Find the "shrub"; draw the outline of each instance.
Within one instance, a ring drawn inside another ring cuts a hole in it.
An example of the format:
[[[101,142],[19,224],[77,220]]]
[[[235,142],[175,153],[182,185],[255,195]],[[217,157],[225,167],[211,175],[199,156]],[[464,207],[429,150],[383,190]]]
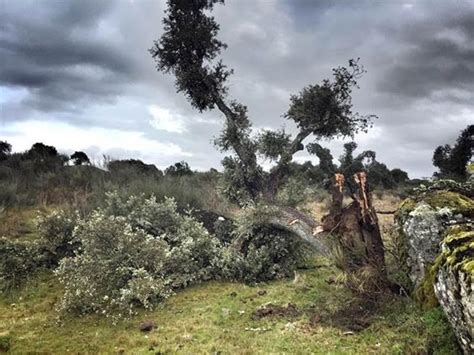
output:
[[[156,300],[167,297],[171,291],[166,285],[160,274],[167,251],[167,244],[162,239],[156,238],[139,229],[134,230],[124,217],[107,216],[101,211],[96,211],[86,220],[80,220],[74,232],[74,238],[80,241],[82,245],[74,257],[61,259],[56,273],[60,281],[65,287],[65,293],[59,305],[59,309],[81,314],[94,312],[109,315],[113,314],[124,315],[133,313],[133,306],[137,304],[147,308],[154,304]]]
[[[310,193],[309,187],[307,182],[300,178],[296,178],[290,177],[288,180],[278,192],[277,198],[278,202],[283,205],[295,208],[299,206],[305,202],[309,199]]]
[[[268,216],[274,213],[269,206],[258,205],[247,208],[237,221],[237,227],[235,232],[239,250],[228,249],[223,257],[224,263],[223,269],[224,277],[249,282],[264,281],[291,276],[297,268],[305,264],[308,254],[308,250],[304,243],[291,233],[281,229],[268,225],[267,220]]]
[[[42,266],[42,257],[36,244],[28,243],[13,242],[5,238],[0,238],[0,291],[5,292],[9,291],[20,286],[34,273]]]
[[[49,266],[56,266],[60,259],[66,257],[74,256],[74,250],[78,248],[79,242],[73,238],[73,231],[79,216],[73,212],[67,212],[63,210],[55,210],[47,214],[41,214],[34,220],[40,237],[40,245],[48,255],[46,261]]]
[[[123,200],[115,193],[108,193],[106,207],[95,211],[87,219],[79,220],[73,232],[73,239],[82,244],[73,257],[64,258],[60,263],[56,273],[65,287],[65,293],[58,309],[82,314],[94,312],[117,317],[133,314],[136,306],[151,308],[162,299],[169,296],[173,289],[217,277],[219,270],[219,255],[221,248],[219,241],[207,232],[204,227],[190,216],[179,214],[174,200],[168,198],[163,202],[157,202],[155,197],[146,198],[142,195]]]

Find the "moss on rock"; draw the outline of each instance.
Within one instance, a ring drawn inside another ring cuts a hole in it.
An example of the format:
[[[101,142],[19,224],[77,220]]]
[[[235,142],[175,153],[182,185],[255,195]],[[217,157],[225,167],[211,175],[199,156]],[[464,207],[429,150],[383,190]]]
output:
[[[423,198],[423,201],[435,209],[448,208],[452,211],[453,214],[461,214],[466,217],[474,217],[474,201],[471,199],[463,195],[456,192],[441,190],[443,191],[434,191],[429,194]]]
[[[443,241],[443,250],[440,256],[439,266],[445,265],[456,271],[463,271],[470,277],[474,277],[474,232],[471,225],[468,226],[460,226],[449,229]]]
[[[442,243],[442,250],[440,254],[432,265],[428,267],[425,273],[425,277],[414,293],[415,300],[425,309],[429,309],[439,305],[434,290],[434,285],[438,272],[441,267],[445,266],[455,271],[462,271],[470,278],[474,277],[474,232],[471,225],[465,225],[463,226],[457,226],[449,228],[446,233]]]
[[[410,212],[414,210],[417,204],[416,200],[412,198],[406,198],[400,205],[398,209],[395,214],[395,219],[403,223],[403,222]]]

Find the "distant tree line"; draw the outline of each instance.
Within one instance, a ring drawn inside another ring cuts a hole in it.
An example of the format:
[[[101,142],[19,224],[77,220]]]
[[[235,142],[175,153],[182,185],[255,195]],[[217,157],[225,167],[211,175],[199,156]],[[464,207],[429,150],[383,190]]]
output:
[[[463,180],[467,178],[467,165],[471,162],[472,164],[472,159],[474,148],[474,125],[468,125],[460,134],[454,146],[447,144],[437,147],[434,152],[433,157],[433,165],[439,169],[434,174],[435,177],[446,178],[452,178],[458,180]]]

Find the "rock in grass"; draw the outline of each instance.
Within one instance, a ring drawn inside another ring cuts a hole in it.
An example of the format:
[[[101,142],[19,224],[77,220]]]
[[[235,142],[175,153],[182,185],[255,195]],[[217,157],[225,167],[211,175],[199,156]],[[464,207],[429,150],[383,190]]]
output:
[[[157,327],[155,322],[151,320],[148,320],[143,322],[139,325],[139,330],[143,332],[149,332]]]

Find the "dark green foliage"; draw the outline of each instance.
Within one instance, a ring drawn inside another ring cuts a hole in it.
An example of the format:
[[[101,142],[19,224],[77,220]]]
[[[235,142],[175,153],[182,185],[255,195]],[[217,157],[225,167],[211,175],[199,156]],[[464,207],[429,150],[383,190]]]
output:
[[[134,175],[139,176],[147,176],[159,178],[164,174],[153,164],[146,164],[140,160],[134,159],[128,159],[126,160],[114,160],[110,161],[107,165],[107,169],[111,172],[114,177],[121,178],[130,178]]]
[[[12,145],[5,141],[0,141],[0,161],[7,159],[8,155],[12,154],[11,153]]]
[[[294,236],[287,232],[279,229],[255,225],[255,227],[243,234],[240,234],[242,245],[240,252],[234,252],[231,257],[232,261],[226,265],[228,273],[235,279],[242,280],[249,283],[264,281],[293,276],[294,271],[299,267],[303,266],[307,256],[304,244]]]
[[[466,166],[472,157],[474,149],[474,125],[468,125],[461,133],[453,147],[448,144],[442,146],[438,146],[433,153],[433,164],[440,170],[433,175],[444,178],[465,179],[467,177]]]
[[[356,173],[362,171],[367,171],[369,186],[387,189],[393,189],[398,185],[406,183],[408,180],[408,174],[402,170],[397,168],[389,170],[386,165],[377,161],[375,152],[370,150],[365,151],[354,157],[354,152],[357,148],[357,144],[353,141],[348,143],[344,144],[344,152],[339,159],[340,163],[339,170],[346,177],[347,183],[351,186],[352,181],[351,177]]]
[[[317,156],[319,160],[319,164],[318,166],[326,178],[332,177],[336,170],[336,167],[333,162],[333,157],[329,149],[323,147],[317,143],[309,143],[307,147],[308,152]]]
[[[220,217],[215,220],[213,228],[213,233],[219,240],[224,246],[230,245],[233,240],[234,240],[236,227],[235,222],[228,218]]]
[[[165,175],[170,176],[180,176],[191,175],[194,173],[193,172],[190,168],[187,162],[183,161],[174,164],[165,169]]]
[[[7,334],[0,334],[0,352],[5,352],[5,353],[9,352],[9,351],[11,347],[11,336],[10,336]]]
[[[61,259],[68,257],[72,257],[76,251],[80,246],[80,242],[73,238],[73,232],[79,218],[79,214],[69,211],[59,210],[55,210],[47,214],[40,214],[36,219],[36,225],[40,239],[39,238],[38,244],[43,252],[44,256],[44,263],[46,267],[51,268],[56,267]]]
[[[405,183],[409,181],[408,173],[398,168],[395,168],[390,171],[390,173],[391,175],[396,184],[400,184]]]
[[[279,188],[284,184],[289,173],[289,166],[295,153],[304,149],[303,140],[313,134],[317,139],[350,136],[359,131],[366,131],[371,124],[373,115],[363,116],[352,112],[351,90],[357,86],[357,81],[365,72],[357,60],[349,60],[349,68],[339,67],[333,70],[333,80],[323,80],[321,84],[308,86],[297,95],[291,96],[289,109],[285,117],[294,121],[299,129],[298,134],[293,138],[282,130],[276,131],[264,131],[255,138],[251,136],[251,124],[247,114],[247,107],[235,101],[227,100],[226,80],[231,73],[216,57],[226,45],[217,39],[219,27],[210,13],[215,3],[224,2],[216,0],[199,0],[191,2],[182,0],[169,0],[164,23],[164,33],[150,51],[157,64],[157,70],[174,75],[177,91],[184,92],[193,107],[200,111],[217,108],[224,114],[226,120],[222,133],[215,143],[222,152],[231,151],[235,156],[226,158],[223,162],[225,172],[223,176],[222,189],[229,199],[242,205],[263,199],[273,202]],[[258,154],[278,162],[267,175],[257,161]],[[326,170],[331,168],[325,165]]]
[[[356,150],[357,146],[358,145],[354,142],[344,143],[344,151],[343,155],[339,158],[340,164],[340,168],[341,170],[345,170],[349,168],[354,162],[353,152]]]
[[[351,96],[353,88],[357,86],[357,80],[364,74],[364,69],[359,65],[358,60],[349,60],[349,68],[339,67],[333,70],[333,81],[326,79],[320,84],[307,86],[297,95],[292,95],[290,99],[291,103],[288,112],[284,115],[289,119],[295,121],[301,131],[309,131],[319,139],[324,138],[332,138],[336,136],[345,137],[351,136],[358,131],[366,131],[371,124],[374,115],[363,116],[352,113],[352,98]]]
[[[54,157],[58,155],[58,153],[55,147],[46,145],[42,143],[35,143],[28,152],[29,155],[34,158],[39,159],[45,159],[50,157]]]
[[[289,148],[290,142],[290,135],[285,133],[283,129],[277,131],[273,131],[265,130],[261,132],[257,140],[258,148],[260,154],[264,157],[273,160],[277,160],[285,150]]]
[[[378,161],[373,161],[369,166],[367,170],[368,172],[368,177],[370,186],[374,186],[381,187],[384,189],[392,189],[397,185],[390,171],[385,164],[377,162]]]
[[[70,157],[71,160],[73,160],[74,165],[86,165],[84,164],[90,165],[90,161],[88,157],[85,152],[79,151],[75,151]]]
[[[30,243],[22,243],[9,240],[5,238],[0,238],[0,291],[9,291],[23,285],[27,279],[38,271],[43,265],[41,252],[36,244]]]
[[[176,79],[175,83],[177,90],[184,93],[194,107],[201,111],[214,108],[215,102],[215,95],[222,96],[226,90],[224,84],[227,78],[232,73],[220,62],[213,62],[225,44],[215,38],[220,27],[212,17],[206,15],[206,11],[211,11],[215,3],[223,3],[223,0],[196,0],[191,2],[184,0],[168,0],[167,17],[163,20],[164,32],[160,40],[155,42],[150,52],[155,60],[158,70],[173,73]]]
[[[256,198],[261,190],[260,181],[260,177],[264,175],[263,169],[256,166],[256,171],[249,171],[241,160],[229,156],[224,158],[222,162],[224,170],[220,184],[220,189],[223,195],[231,202],[243,206],[247,204]]]

